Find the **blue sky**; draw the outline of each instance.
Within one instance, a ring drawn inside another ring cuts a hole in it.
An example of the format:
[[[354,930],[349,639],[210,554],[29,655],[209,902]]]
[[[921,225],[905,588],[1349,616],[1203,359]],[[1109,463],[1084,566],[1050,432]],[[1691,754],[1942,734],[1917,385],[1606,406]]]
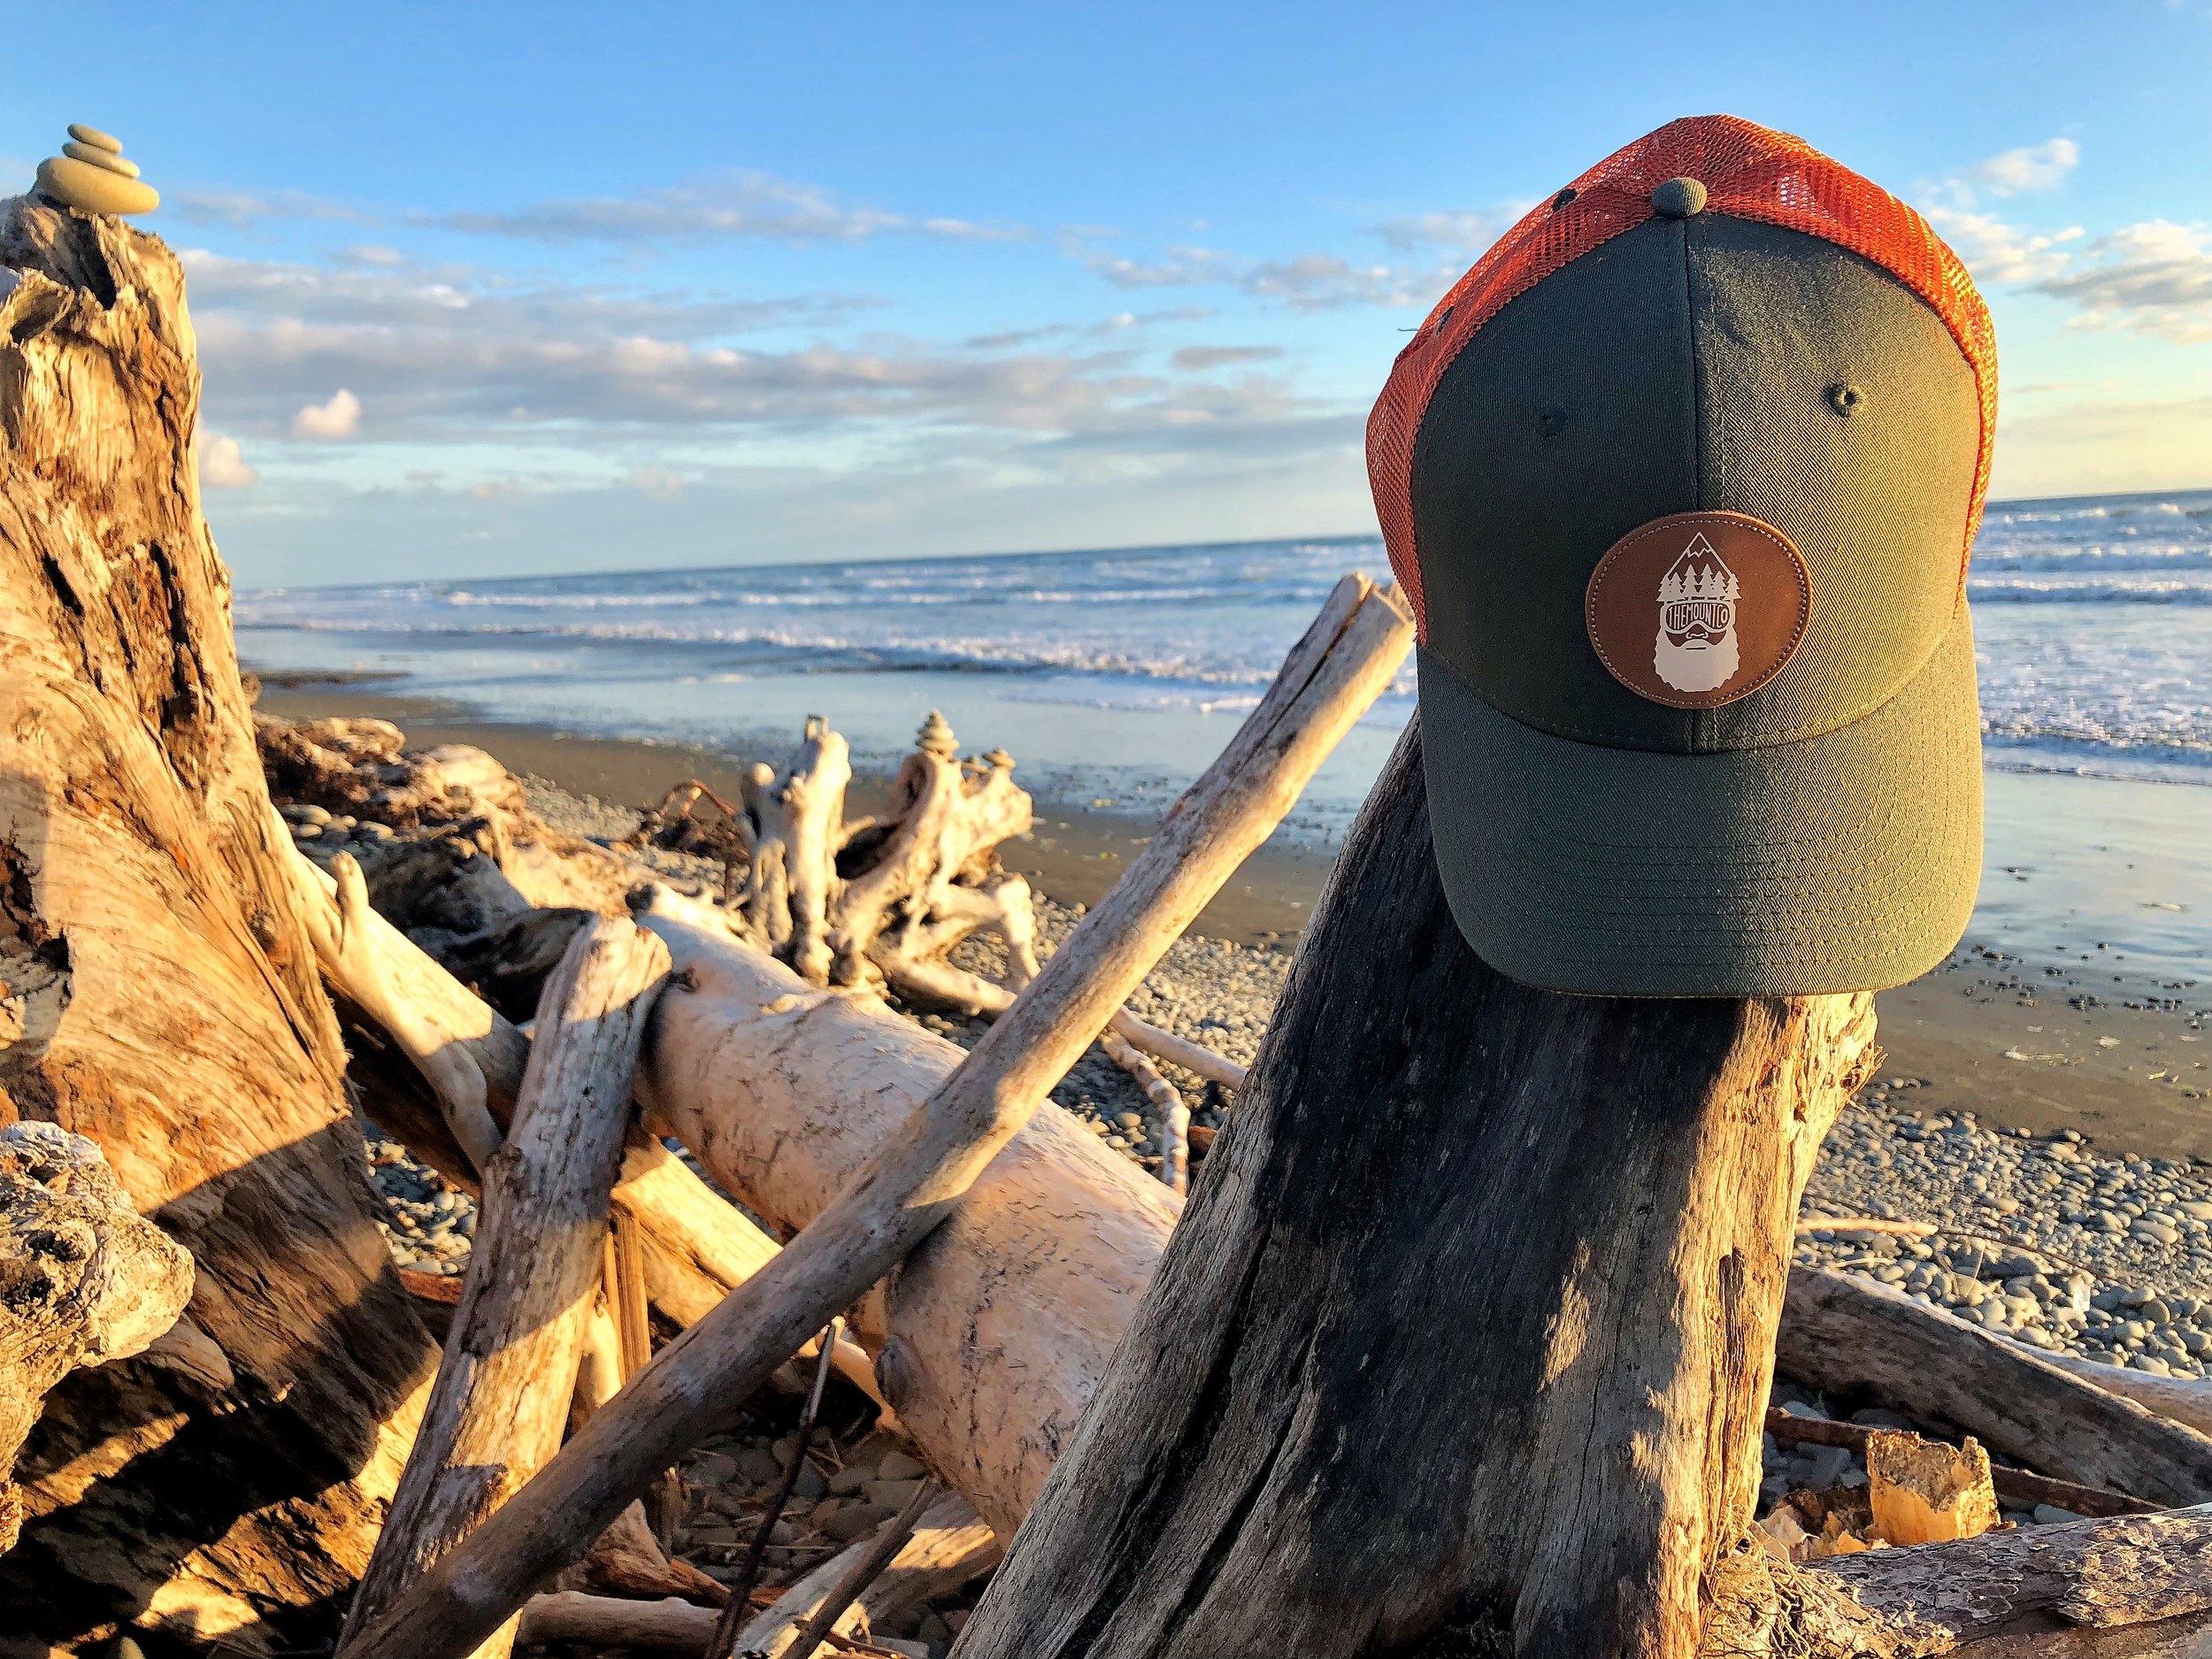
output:
[[[0,170],[23,181],[74,119],[115,131],[166,200],[143,224],[185,254],[206,378],[202,459],[209,516],[242,585],[1169,542],[1371,530],[1360,427],[1404,332],[1522,206],[1674,115],[1724,110],[1795,132],[1927,210],[1978,273],[1998,318],[2006,392],[1995,489],[2011,497],[2212,484],[2212,0],[2113,0],[2106,5],[1117,5],[1110,7],[108,6],[98,55],[21,54],[0,70]]]

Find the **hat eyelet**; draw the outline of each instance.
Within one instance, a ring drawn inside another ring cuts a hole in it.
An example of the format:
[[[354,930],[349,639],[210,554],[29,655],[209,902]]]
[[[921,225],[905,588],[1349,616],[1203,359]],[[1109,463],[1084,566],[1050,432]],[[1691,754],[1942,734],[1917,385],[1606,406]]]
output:
[[[1834,412],[1847,419],[1861,413],[1865,406],[1865,395],[1859,388],[1847,383],[1838,383],[1827,388],[1824,399]]]

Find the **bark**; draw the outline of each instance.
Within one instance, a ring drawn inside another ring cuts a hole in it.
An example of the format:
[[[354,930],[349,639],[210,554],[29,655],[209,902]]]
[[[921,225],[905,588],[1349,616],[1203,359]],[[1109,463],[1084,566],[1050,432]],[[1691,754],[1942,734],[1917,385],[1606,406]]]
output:
[[[49,1390],[70,1371],[142,1353],[175,1325],[191,1293],[194,1270],[188,1252],[137,1214],[93,1142],[35,1121],[0,1127],[0,1554],[14,1548],[25,1509],[8,1474]]]
[[[1909,1412],[1917,1419],[1973,1435],[2002,1454],[2063,1479],[2175,1505],[2212,1500],[2212,1439],[2047,1363],[2042,1356],[1868,1279],[1801,1267],[1790,1275],[1787,1314],[1780,1332],[1777,1363],[1786,1374],[1816,1387]]]
[[[195,1363],[166,1366],[149,1357],[74,1373],[56,1390],[17,1470],[29,1518],[19,1547],[0,1561],[0,1597],[23,1636],[75,1647],[131,1623],[250,1649],[328,1639],[331,1607],[365,1563],[435,1356],[377,1235],[359,1137],[341,1090],[344,1057],[271,811],[228,628],[228,579],[199,514],[193,444],[200,386],[180,265],[158,240],[120,225],[19,199],[0,203],[0,264],[19,273],[0,310],[0,1119],[46,1119],[94,1141],[137,1208],[191,1252],[196,1271],[190,1315],[206,1341]]]
[[[1813,1568],[1778,1572],[1775,1582],[1801,1594],[1808,1584],[1844,1592],[1880,1633],[1846,1640],[1847,1610],[1824,1597],[1805,1626],[1777,1632],[1770,1649],[1777,1655],[1864,1654],[1880,1659],[1894,1655],[1950,1653],[1985,1659],[2016,1655],[2044,1659],[2192,1652],[2212,1617],[2212,1509],[2200,1509],[1988,1533],[1974,1540],[1828,1559]]]
[[[1073,1444],[1060,1460],[956,1650],[970,1658],[1459,1654],[1694,1655],[1701,1641],[1705,1579],[1751,1519],[1772,1346],[1799,1195],[1822,1133],[1876,1058],[1870,996],[1668,1002],[1564,997],[1514,985],[1483,965],[1456,933],[1433,872],[1417,726],[1402,742],[1352,833],[1299,954],[1249,1086]]]
[[[349,1652],[379,1614],[517,1490],[557,1448],[568,1416],[584,1325],[601,1280],[608,1207],[629,1116],[631,1082],[649,1009],[668,969],[666,949],[627,922],[601,919],[578,936],[547,988],[511,1132],[487,1170],[483,1211],[469,1272],[422,1425],[373,1557],[361,1582],[340,1651]],[[512,1643],[511,1625],[476,1650],[500,1656]]]
[[[833,1313],[855,1302],[941,1222],[1166,949],[1292,805],[1323,758],[1386,686],[1410,644],[1410,616],[1396,595],[1355,576],[1344,579],[1228,748],[1178,803],[1156,838],[999,1021],[856,1181],[754,1279],[667,1347],[520,1494],[433,1569],[363,1637],[359,1653],[449,1659],[496,1629],[520,1606],[530,1586],[611,1519],[657,1470],[693,1442]]]

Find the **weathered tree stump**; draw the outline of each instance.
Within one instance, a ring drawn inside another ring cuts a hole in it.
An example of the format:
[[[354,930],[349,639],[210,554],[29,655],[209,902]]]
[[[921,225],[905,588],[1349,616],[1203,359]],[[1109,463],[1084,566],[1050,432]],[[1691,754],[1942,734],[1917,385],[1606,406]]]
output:
[[[1700,1647],[1706,1577],[1748,1523],[1760,1470],[1760,1432],[1797,1202],[1821,1135],[1876,1056],[1870,997],[1663,1002],[1564,997],[1515,985],[1481,964],[1454,928],[1433,872],[1417,728],[1409,732],[1370,800],[1307,936],[1250,1083],[1071,1447],[1059,1460],[956,1652],[966,1659],[1220,1659],[1455,1655],[1691,1656]]]
[[[16,1471],[29,1515],[19,1546],[0,1561],[0,1627],[73,1648],[131,1623],[251,1649],[328,1636],[327,1610],[364,1564],[412,1429],[405,1408],[430,1376],[436,1351],[411,1309],[374,1225],[359,1136],[341,1089],[345,1058],[285,863],[291,856],[270,807],[231,640],[227,577],[200,516],[193,448],[200,385],[180,264],[156,237],[19,197],[0,203],[0,1118],[49,1120],[96,1142],[134,1205],[191,1252],[197,1273],[189,1314],[211,1341],[193,1368],[134,1360],[73,1373],[56,1389]]]

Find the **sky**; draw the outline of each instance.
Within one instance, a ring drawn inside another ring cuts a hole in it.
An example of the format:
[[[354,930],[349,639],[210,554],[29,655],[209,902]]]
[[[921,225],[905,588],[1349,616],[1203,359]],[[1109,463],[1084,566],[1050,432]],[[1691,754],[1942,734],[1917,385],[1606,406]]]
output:
[[[242,587],[927,555],[1371,533],[1361,432],[1393,357],[1441,292],[1517,215],[1620,145],[1678,115],[1725,111],[1795,133],[1919,206],[1970,264],[1997,318],[2004,393],[1993,493],[2001,499],[2212,485],[2212,0],[1918,4],[1277,4],[579,6],[108,5],[98,52],[17,54],[0,66],[0,181],[29,177],[73,119],[113,132],[165,199],[143,220],[184,258],[205,379],[199,458],[207,513]],[[5,39],[35,38],[48,12],[0,0]]]

